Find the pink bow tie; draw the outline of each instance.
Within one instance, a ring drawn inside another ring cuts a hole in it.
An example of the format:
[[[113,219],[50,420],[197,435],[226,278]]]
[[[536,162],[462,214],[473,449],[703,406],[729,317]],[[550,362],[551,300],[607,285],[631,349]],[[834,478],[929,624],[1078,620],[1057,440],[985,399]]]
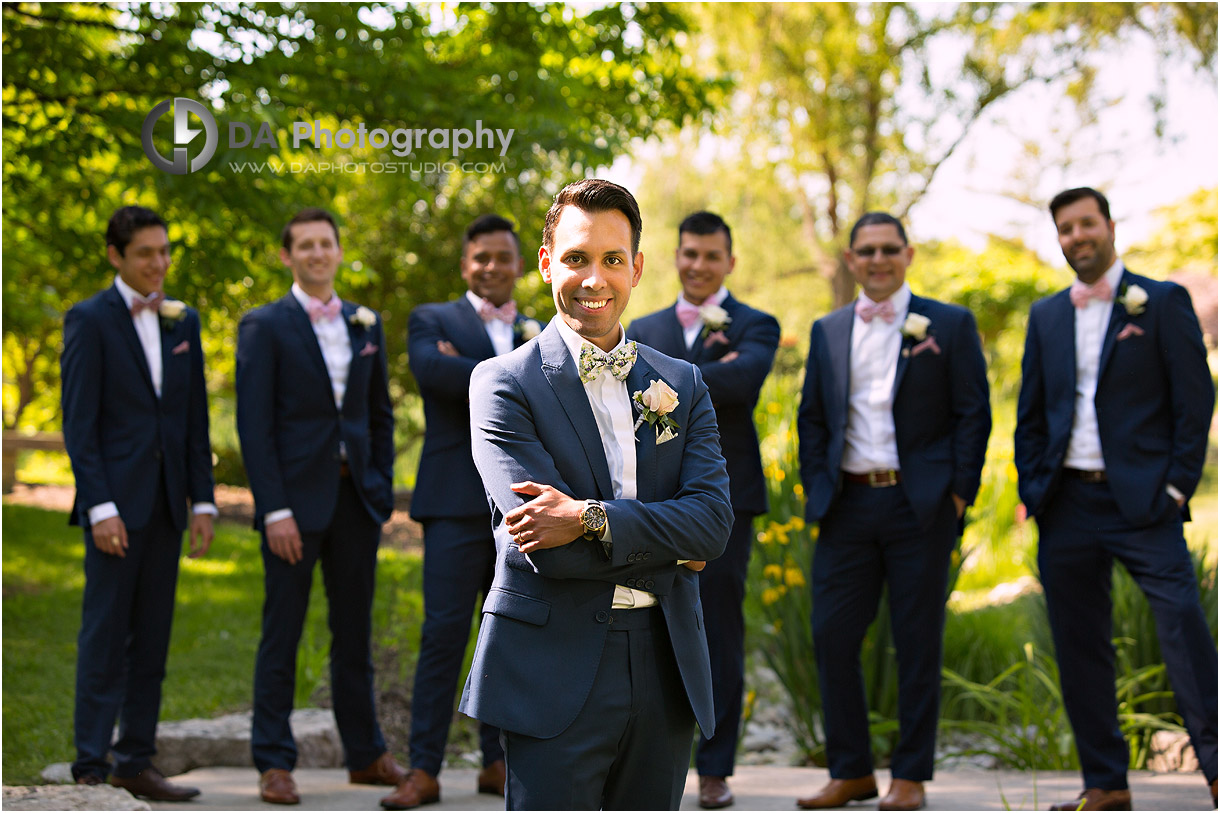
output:
[[[1072,284],[1069,293],[1070,300],[1074,307],[1078,309],[1086,308],[1091,298],[1107,302],[1112,299],[1113,293],[1111,287],[1104,277],[1091,285],[1083,283],[1078,280]]]
[[[489,322],[494,319],[498,319],[503,322],[510,325],[515,321],[517,314],[517,307],[514,300],[510,300],[503,305],[498,307],[494,305],[489,301],[485,299],[481,302],[479,309],[479,314],[484,322]]]
[[[888,324],[895,322],[896,314],[892,302],[888,299],[880,303],[875,304],[863,298],[858,298],[854,312],[866,323],[871,323],[874,317],[879,316]]]
[[[132,317],[137,316],[146,309],[157,312],[166,297],[163,292],[157,291],[143,298],[138,295],[134,296],[132,302],[130,310]]]
[[[329,322],[337,318],[341,311],[341,302],[337,296],[332,296],[328,302],[324,303],[314,297],[310,297],[306,306],[306,310],[312,322],[316,323],[320,321]]]
[[[683,299],[679,299],[676,306],[676,314],[679,322],[684,330],[688,329],[697,323],[700,318],[699,307],[692,304]]]

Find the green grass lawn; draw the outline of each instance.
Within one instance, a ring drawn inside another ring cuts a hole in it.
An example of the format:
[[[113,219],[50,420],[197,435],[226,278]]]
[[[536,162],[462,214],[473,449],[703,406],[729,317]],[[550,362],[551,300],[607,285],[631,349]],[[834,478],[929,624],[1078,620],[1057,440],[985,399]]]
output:
[[[3,783],[32,784],[46,764],[71,760],[76,637],[79,628],[83,585],[83,538],[79,529],[68,527],[64,513],[6,504],[3,510]],[[207,717],[250,708],[254,659],[258,641],[263,595],[258,535],[251,529],[221,523],[209,555],[201,560],[182,560],[172,638],[163,693],[161,720]],[[404,680],[412,673],[422,610],[420,557],[383,549],[379,557],[378,587],[374,612],[374,634],[379,686],[394,686],[401,693]],[[318,568],[298,666],[296,702],[299,707],[326,695],[328,646],[324,593]]]

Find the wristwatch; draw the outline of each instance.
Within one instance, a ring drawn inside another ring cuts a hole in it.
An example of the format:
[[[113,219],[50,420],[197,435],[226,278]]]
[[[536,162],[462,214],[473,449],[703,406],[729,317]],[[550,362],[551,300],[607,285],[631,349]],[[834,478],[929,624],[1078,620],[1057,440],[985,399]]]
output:
[[[588,500],[585,507],[581,512],[579,517],[584,529],[585,535],[594,538],[599,538],[607,525],[608,519],[604,508],[599,501]]]

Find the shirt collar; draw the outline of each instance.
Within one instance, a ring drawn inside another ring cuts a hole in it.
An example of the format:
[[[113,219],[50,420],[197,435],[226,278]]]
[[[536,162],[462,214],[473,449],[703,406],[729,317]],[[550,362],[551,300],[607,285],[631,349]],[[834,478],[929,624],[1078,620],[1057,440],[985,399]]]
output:
[[[695,307],[702,307],[706,305],[711,305],[720,306],[729,294],[726,287],[722,286],[718,291],[710,296],[700,305],[695,305],[687,300],[684,294],[679,294],[679,300],[685,301]]]
[[[1117,255],[1114,262],[1103,276],[1116,296],[1119,294],[1119,285],[1124,270],[1124,266],[1121,259]]]
[[[480,297],[468,289],[465,293],[467,299],[475,310],[476,314],[481,312],[480,311],[482,303],[486,301],[484,298]]]
[[[887,299],[892,304],[895,315],[895,323],[900,323],[907,312],[911,301],[912,293],[908,284],[904,281],[898,290]],[[880,303],[875,302],[869,297],[861,291],[859,295],[860,299],[875,305]]]
[[[313,297],[302,290],[298,283],[294,282],[291,288],[291,292],[294,297],[299,302],[303,309],[307,309],[308,303]],[[332,299],[338,295],[332,292]],[[328,304],[324,302],[323,304]]]
[[[574,359],[579,359],[582,346],[587,343],[591,345],[597,353],[605,355],[608,351],[603,351],[593,343],[576,333],[563,319],[561,315],[556,314],[551,321],[556,325],[565,344]],[[620,337],[618,343],[609,352],[613,352],[624,346],[626,342],[625,333],[620,322]]]
[[[130,310],[134,301],[138,296],[142,301],[146,300],[144,296],[140,294],[123,280],[118,274],[116,274],[114,283],[128,310]]]

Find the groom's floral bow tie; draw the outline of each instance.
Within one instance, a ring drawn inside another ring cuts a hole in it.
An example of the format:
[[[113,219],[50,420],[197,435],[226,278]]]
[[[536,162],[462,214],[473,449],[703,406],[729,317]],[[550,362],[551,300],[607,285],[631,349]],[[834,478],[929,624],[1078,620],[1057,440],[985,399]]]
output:
[[[596,379],[604,369],[620,381],[624,381],[636,361],[637,349],[635,341],[629,341],[622,347],[610,353],[603,353],[588,343],[582,344],[578,365],[580,380],[586,384]]]

